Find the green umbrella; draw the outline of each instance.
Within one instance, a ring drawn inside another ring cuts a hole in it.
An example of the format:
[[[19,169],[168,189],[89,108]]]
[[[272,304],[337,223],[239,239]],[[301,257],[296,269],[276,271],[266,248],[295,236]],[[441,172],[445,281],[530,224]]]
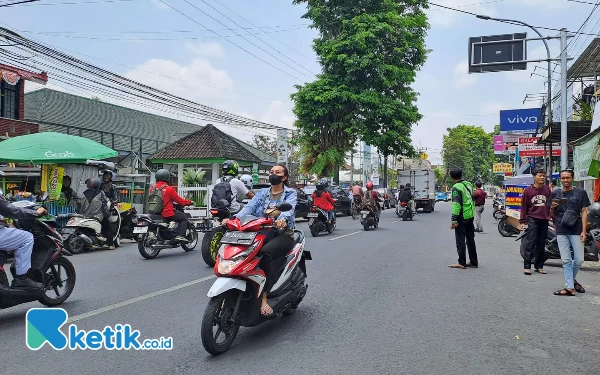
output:
[[[44,132],[34,134],[15,137],[0,142],[0,161],[40,164],[75,163],[84,163],[90,159],[102,160],[103,159],[117,156],[118,152],[111,149],[97,142],[86,138],[54,132]]]

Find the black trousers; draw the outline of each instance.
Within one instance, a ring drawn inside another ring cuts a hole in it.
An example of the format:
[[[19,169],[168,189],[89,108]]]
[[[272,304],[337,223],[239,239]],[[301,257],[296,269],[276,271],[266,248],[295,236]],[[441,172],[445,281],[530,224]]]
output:
[[[264,271],[267,278],[265,288],[266,292],[270,291],[275,282],[274,278],[277,271],[276,266],[277,261],[286,255],[290,251],[294,248],[294,242],[293,238],[285,234],[277,234],[274,238],[267,242],[261,250],[260,254],[262,257],[260,264],[261,269]]]
[[[107,246],[114,246],[114,241],[113,241],[115,234],[113,230],[112,225],[109,221],[108,218],[106,218],[102,220],[101,225],[101,231],[102,235],[108,240],[106,242]]]
[[[474,219],[472,218],[467,220],[459,218],[457,222],[457,226],[455,230],[455,236],[458,255],[458,263],[466,267],[466,250],[468,249],[470,263],[474,266],[478,266],[477,252],[476,251],[475,236]]]
[[[178,211],[175,211],[175,213],[172,217],[164,218],[163,217],[164,221],[168,222],[173,221],[179,223],[177,230],[177,234],[180,236],[185,237],[187,233],[188,223],[188,218],[186,214],[182,212]]]
[[[548,228],[548,220],[537,219],[533,218],[528,218],[527,224],[528,224],[526,239],[527,243],[525,251],[524,262],[524,269],[531,269],[532,258],[535,256],[535,269],[543,269],[545,258],[545,247]]]

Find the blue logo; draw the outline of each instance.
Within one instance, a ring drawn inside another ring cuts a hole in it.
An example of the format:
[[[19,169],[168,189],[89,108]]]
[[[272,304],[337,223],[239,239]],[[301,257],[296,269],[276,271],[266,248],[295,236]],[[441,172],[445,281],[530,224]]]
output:
[[[538,123],[541,118],[541,108],[531,108],[529,109],[507,110],[500,111],[500,131],[506,133],[530,133],[535,134],[539,124],[540,128],[543,125]]]
[[[62,350],[68,348],[72,350],[81,349],[87,349],[96,350],[104,348],[110,350],[171,350],[173,345],[173,337],[140,340],[140,331],[134,329],[128,324],[117,324],[113,327],[107,326],[101,331],[97,330],[79,330],[75,324],[71,324],[68,328],[68,336],[60,330],[68,320],[68,314],[64,309],[56,308],[33,308],[26,313],[26,346],[32,350],[39,350],[47,343],[56,350]]]

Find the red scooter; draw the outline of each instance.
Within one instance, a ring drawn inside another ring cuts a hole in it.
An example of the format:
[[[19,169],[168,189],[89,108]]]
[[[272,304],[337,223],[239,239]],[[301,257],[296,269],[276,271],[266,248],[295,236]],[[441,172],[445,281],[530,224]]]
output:
[[[204,313],[201,330],[201,337],[204,348],[211,354],[216,355],[226,352],[234,342],[240,326],[253,327],[275,318],[279,315],[289,315],[295,312],[307,291],[305,260],[312,260],[310,251],[304,251],[305,237],[301,231],[295,229],[294,234],[295,245],[292,250],[285,256],[275,261],[279,271],[275,274],[276,281],[268,294],[268,302],[274,312],[271,316],[264,316],[260,314],[263,290],[266,280],[264,271],[259,268],[261,250],[272,234],[274,219],[279,213],[291,210],[292,206],[288,202],[283,202],[262,218],[249,215],[242,218],[233,218],[226,223],[228,231],[222,238],[214,270],[218,277],[207,294],[210,300]]]

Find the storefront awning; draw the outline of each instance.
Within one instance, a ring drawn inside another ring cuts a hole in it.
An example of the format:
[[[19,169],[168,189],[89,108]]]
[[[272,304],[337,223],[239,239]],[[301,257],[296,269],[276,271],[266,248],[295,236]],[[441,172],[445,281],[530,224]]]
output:
[[[584,78],[593,78],[598,75],[600,62],[600,38],[595,38],[580,55],[568,70],[567,79],[569,81]]]
[[[592,121],[567,121],[567,142],[570,143],[575,141],[583,137],[589,133],[592,125]],[[549,126],[544,127],[541,131],[542,135],[538,143],[543,143],[552,144],[561,142],[561,122],[554,122]]]

